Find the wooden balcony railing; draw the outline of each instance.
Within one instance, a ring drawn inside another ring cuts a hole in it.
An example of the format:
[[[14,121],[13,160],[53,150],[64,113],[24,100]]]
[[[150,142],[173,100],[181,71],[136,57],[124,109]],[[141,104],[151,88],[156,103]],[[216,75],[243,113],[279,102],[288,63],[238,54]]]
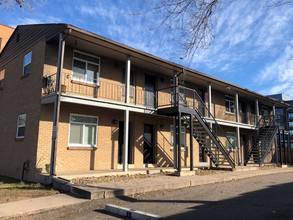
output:
[[[117,102],[125,102],[125,85],[122,83],[100,78],[99,80],[90,78],[78,77],[73,77],[72,75],[64,74],[61,80],[61,92],[63,93],[86,97],[90,98],[105,99]],[[141,88],[133,86],[130,86],[130,104],[144,105],[144,90]],[[56,81],[56,74],[51,74],[53,75],[44,76],[43,81],[43,95],[47,95],[50,94],[55,93]]]

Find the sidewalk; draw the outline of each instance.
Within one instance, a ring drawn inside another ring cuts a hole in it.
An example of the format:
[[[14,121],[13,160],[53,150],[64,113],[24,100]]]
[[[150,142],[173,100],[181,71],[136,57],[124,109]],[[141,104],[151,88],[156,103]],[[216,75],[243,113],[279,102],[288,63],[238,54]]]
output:
[[[144,193],[157,190],[168,189],[175,189],[192,186],[196,186],[206,184],[216,183],[242,179],[265,175],[282,173],[293,172],[293,167],[289,167],[287,168],[280,168],[246,171],[226,172],[217,174],[202,176],[185,176],[181,177],[169,176],[157,176],[153,178],[143,179],[137,179],[129,181],[124,181],[101,183],[97,185],[78,186],[74,188],[77,191],[87,192],[88,197],[92,199],[113,198],[113,197],[125,195],[126,196],[138,193]],[[2,204],[0,204],[0,219],[4,219],[20,217],[24,215],[26,216],[40,213],[63,208],[67,206],[77,205],[77,206],[90,201],[89,200],[74,197],[64,194],[56,195],[20,201]]]

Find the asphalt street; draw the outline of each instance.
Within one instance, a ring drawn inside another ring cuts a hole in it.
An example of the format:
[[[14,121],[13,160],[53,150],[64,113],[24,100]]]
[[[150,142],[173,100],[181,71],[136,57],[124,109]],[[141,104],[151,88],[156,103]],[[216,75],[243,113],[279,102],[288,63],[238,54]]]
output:
[[[284,173],[257,177],[223,183],[205,185],[175,190],[164,190],[142,194],[138,194],[133,196],[102,200],[104,204],[113,204],[158,215],[166,219],[226,219],[282,219],[293,219],[293,173]],[[89,211],[81,212],[74,216],[69,216],[64,219],[124,219],[119,217],[111,215],[105,212],[102,205]]]

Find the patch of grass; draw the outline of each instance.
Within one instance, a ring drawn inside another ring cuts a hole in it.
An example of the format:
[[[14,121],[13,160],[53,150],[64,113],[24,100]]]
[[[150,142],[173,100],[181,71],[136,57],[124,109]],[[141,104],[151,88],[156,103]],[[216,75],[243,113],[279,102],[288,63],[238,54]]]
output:
[[[60,193],[56,190],[54,190],[51,186],[47,186],[37,183],[33,183],[25,182],[12,178],[4,176],[0,176],[0,204],[3,203],[16,201],[20,200],[33,198],[51,195],[57,194]]]

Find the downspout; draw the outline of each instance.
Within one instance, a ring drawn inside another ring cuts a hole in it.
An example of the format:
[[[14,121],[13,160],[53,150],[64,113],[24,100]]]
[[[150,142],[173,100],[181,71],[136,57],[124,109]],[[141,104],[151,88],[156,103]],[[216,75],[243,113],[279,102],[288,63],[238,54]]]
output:
[[[61,84],[61,77],[63,66],[64,58],[65,44],[65,40],[69,35],[71,31],[71,29],[69,29],[68,34],[60,33],[59,35],[58,56],[57,70],[56,77],[56,83],[55,92],[56,94],[54,104],[53,126],[52,133],[51,157],[50,158],[50,177],[52,177],[56,175],[55,169],[56,167],[56,157],[57,145],[58,131],[58,127],[60,112],[60,104]]]

